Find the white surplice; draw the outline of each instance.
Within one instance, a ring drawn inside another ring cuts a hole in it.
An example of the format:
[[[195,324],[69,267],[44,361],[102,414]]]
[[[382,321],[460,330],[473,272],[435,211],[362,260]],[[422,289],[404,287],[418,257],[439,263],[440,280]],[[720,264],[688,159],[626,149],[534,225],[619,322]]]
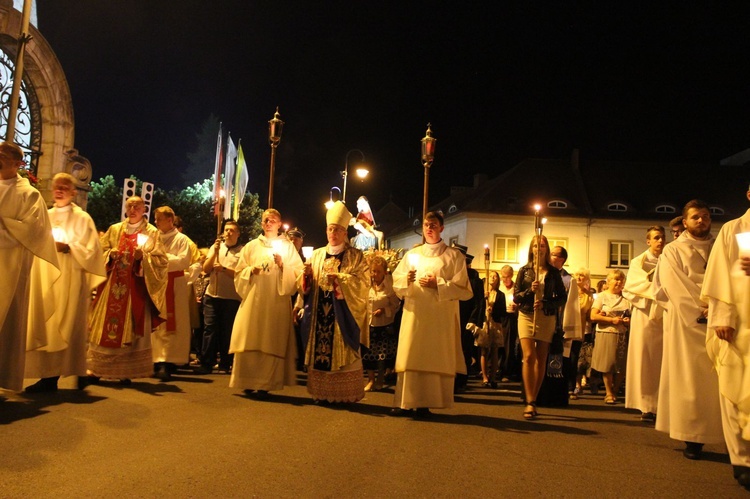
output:
[[[242,248],[235,272],[235,286],[242,299],[233,326],[229,352],[235,354],[230,386],[244,389],[269,391],[278,390],[295,382],[296,358],[296,343],[291,315],[292,311],[291,297],[296,291],[296,280],[302,271],[303,263],[294,245],[282,236],[271,240],[262,235]],[[274,261],[274,253],[281,255],[284,269],[279,268]],[[259,273],[253,274],[253,267],[262,267]],[[276,247],[271,246],[275,241]]]
[[[707,349],[717,371],[722,405],[722,415],[725,440],[733,465],[750,466],[750,380],[750,369],[745,367],[750,363],[750,277],[746,276],[739,266],[740,251],[735,236],[739,233],[750,232],[750,209],[742,217],[729,221],[721,228],[710,257],[701,296],[709,302]],[[715,333],[715,328],[720,326],[732,327],[735,331],[734,341],[730,342],[719,339]]]
[[[663,354],[656,423],[657,430],[669,433],[670,437],[681,441],[701,443],[719,443],[724,442],[719,404],[718,382],[705,348],[706,325],[697,322],[707,304],[700,299],[700,292],[713,239],[696,241],[686,230],[678,239],[667,245],[659,259],[653,279],[654,295],[659,305],[665,308]]]
[[[52,207],[48,212],[53,229],[60,237],[60,241],[69,245],[69,253],[57,252],[61,275],[52,288],[56,304],[54,313],[46,322],[45,332],[47,339],[45,346],[27,352],[25,374],[27,378],[42,378],[58,376],[82,376],[86,374],[86,354],[88,346],[88,313],[92,290],[106,279],[106,269],[98,234],[90,215],[72,203],[64,207]]]
[[[626,282],[621,295],[631,303],[630,334],[629,338],[625,390],[625,406],[646,413],[656,413],[663,351],[663,309],[655,302],[654,297],[652,278],[658,259],[649,249],[631,260]]]
[[[442,240],[435,244],[424,244],[407,252],[393,273],[393,288],[397,295],[405,300],[404,305],[395,368],[398,375],[394,406],[404,409],[423,408],[447,408],[453,406],[453,392],[454,378],[457,373],[466,373],[460,338],[459,301],[471,299],[473,295],[466,269],[465,257],[458,249],[448,247]],[[431,272],[437,279],[437,289],[419,286],[419,279]],[[409,284],[406,278],[413,262],[416,273],[416,282]]]
[[[0,387],[19,392],[23,387],[26,349],[40,348],[47,343],[43,325],[54,312],[54,296],[50,289],[59,276],[59,265],[46,206],[39,191],[29,185],[28,180],[17,175],[14,179],[0,180],[0,259],[6,264],[0,275],[0,373]]]
[[[169,233],[159,232],[160,238],[164,246],[168,260],[168,266],[169,280],[173,280],[173,296],[166,294],[166,305],[168,309],[173,307],[174,319],[174,328],[170,331],[169,324],[169,311],[168,315],[168,321],[160,324],[152,333],[152,358],[154,363],[166,362],[181,365],[187,364],[189,360],[191,333],[189,306],[190,294],[185,272],[190,266],[193,257],[190,239],[174,227]],[[174,278],[172,272],[180,273]],[[173,299],[173,304],[168,303]]]

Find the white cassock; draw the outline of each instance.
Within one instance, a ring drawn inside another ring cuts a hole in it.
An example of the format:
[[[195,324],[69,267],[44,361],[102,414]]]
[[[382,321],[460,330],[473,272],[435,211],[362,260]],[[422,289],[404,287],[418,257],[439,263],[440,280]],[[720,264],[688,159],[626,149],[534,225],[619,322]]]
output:
[[[160,324],[152,333],[152,358],[154,363],[164,362],[182,365],[189,363],[191,332],[189,305],[190,295],[185,272],[190,266],[192,259],[192,253],[189,238],[174,228],[169,233],[158,232],[164,246],[168,260],[168,283],[166,293],[167,321]]]
[[[296,291],[296,281],[303,268],[303,263],[294,245],[282,237],[271,240],[262,235],[246,245],[240,253],[239,261],[235,269],[235,287],[242,300],[234,322],[229,352],[235,354],[230,386],[243,389],[273,391],[295,383],[296,359],[296,343],[291,315],[291,297]],[[274,262],[274,252],[282,257],[283,271]],[[252,269],[257,266],[264,268],[257,274],[253,274]]]
[[[54,234],[58,241],[68,244],[70,251],[66,253],[58,252],[57,255],[60,266],[61,276],[51,288],[55,298],[55,309],[53,314],[46,322],[45,332],[47,340],[45,346],[27,352],[25,374],[27,378],[43,378],[59,376],[84,376],[86,372],[86,354],[88,346],[88,314],[92,290],[106,279],[106,269],[98,234],[93,221],[89,215],[73,203],[64,207],[53,207],[48,211]]]
[[[663,309],[655,302],[654,297],[652,278],[658,259],[649,249],[631,260],[626,282],[622,294],[631,304],[631,313],[625,388],[625,407],[639,410],[644,413],[656,413],[663,351]]]
[[[45,345],[44,323],[54,312],[54,296],[51,292],[52,284],[59,276],[59,265],[46,206],[39,191],[29,185],[28,180],[17,175],[14,179],[0,180],[0,260],[5,264],[0,276],[0,355],[0,388],[19,391],[23,388],[26,349],[40,348]],[[36,270],[32,275],[32,264]]]
[[[706,325],[697,322],[707,304],[700,299],[700,291],[713,238],[703,241],[693,239],[686,230],[679,238],[666,246],[658,262],[653,281],[655,298],[659,305],[665,308],[663,354],[656,423],[657,430],[669,433],[670,437],[681,441],[710,444],[723,442],[717,380],[705,348]]]
[[[724,434],[732,465],[750,466],[750,374],[750,370],[745,367],[750,361],[750,278],[740,269],[738,261],[740,253],[735,234],[750,232],[750,209],[742,217],[729,221],[721,228],[710,257],[701,296],[709,302],[707,349],[718,375]],[[732,343],[716,338],[714,327],[729,326],[735,329],[735,339]]]
[[[442,240],[435,244],[424,244],[407,252],[393,273],[393,288],[397,295],[405,300],[404,305],[395,366],[398,377],[394,405],[403,409],[426,408],[447,408],[453,405],[454,378],[457,373],[466,374],[466,369],[460,341],[459,301],[471,299],[473,295],[467,274],[465,257],[458,249],[448,247]],[[437,289],[419,286],[419,279],[430,273],[434,274],[437,280]],[[413,263],[416,270],[416,281],[410,284],[406,279]]]

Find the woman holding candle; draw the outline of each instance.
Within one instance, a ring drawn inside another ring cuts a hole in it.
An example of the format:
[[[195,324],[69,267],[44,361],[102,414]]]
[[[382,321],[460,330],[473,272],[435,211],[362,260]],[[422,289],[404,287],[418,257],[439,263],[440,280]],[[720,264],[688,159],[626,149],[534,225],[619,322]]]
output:
[[[281,216],[276,209],[266,209],[262,215],[262,226],[264,233],[246,245],[240,253],[234,279],[236,291],[242,298],[233,326],[229,353],[235,354],[230,387],[242,388],[246,394],[262,398],[266,397],[269,391],[275,391],[295,382],[296,358],[296,346],[291,317],[291,296],[296,292],[296,280],[302,269],[302,262],[295,247],[286,237],[279,235]]]
[[[97,382],[99,377],[120,379],[122,383],[129,385],[131,378],[150,377],[153,373],[151,342],[151,332],[168,317],[165,296],[167,284],[168,259],[158,231],[145,217],[145,204],[142,198],[133,196],[126,200],[125,206],[127,219],[110,227],[100,240],[107,267],[107,281],[98,288],[91,312],[88,363],[91,382]]]
[[[567,294],[559,270],[550,263],[549,247],[546,236],[533,236],[528,253],[528,263],[519,269],[514,289],[514,300],[519,309],[518,329],[523,357],[522,373],[524,397],[526,405],[523,413],[524,419],[533,419],[537,416],[536,399],[546,372],[546,362],[550,344],[554,335],[558,308],[566,302]]]
[[[307,338],[305,361],[308,371],[307,389],[316,402],[357,402],[364,397],[362,360],[360,354],[360,344],[368,345],[367,300],[370,281],[367,263],[361,251],[349,245],[347,238],[347,228],[352,216],[343,203],[337,200],[326,215],[328,245],[315,250],[309,260],[305,263],[304,272],[299,281],[299,288],[304,297],[304,312],[301,328],[303,337]]]

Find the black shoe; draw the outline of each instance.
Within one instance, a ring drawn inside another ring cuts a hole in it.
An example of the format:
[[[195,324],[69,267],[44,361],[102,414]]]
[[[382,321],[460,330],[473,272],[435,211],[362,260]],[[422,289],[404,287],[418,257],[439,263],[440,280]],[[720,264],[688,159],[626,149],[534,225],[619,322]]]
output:
[[[171,380],[171,374],[169,369],[166,363],[161,363],[155,375],[156,378],[162,381],[166,382]]]
[[[701,458],[703,445],[702,443],[686,442],[686,447],[683,451],[684,457],[691,460],[698,460]]]
[[[498,385],[497,384],[495,381],[491,381],[490,384],[490,388],[495,389],[497,389]]]
[[[202,365],[193,370],[195,374],[198,374],[206,375],[208,374],[212,374],[213,370],[211,367],[203,365]]]
[[[431,418],[433,414],[429,409],[430,408],[417,408],[415,412],[414,418],[417,419],[427,419]]]
[[[246,389],[244,389],[243,392],[247,397],[252,397],[254,393],[254,390]]]
[[[741,474],[745,472],[750,472],[750,467],[735,465],[732,466],[733,470],[733,478],[738,479]]]
[[[641,414],[640,420],[643,422],[650,423],[654,423],[656,418],[656,414],[651,412],[646,412]]]
[[[745,488],[745,489],[750,490],[750,467],[740,466],[733,466],[733,475],[737,482]]]
[[[129,386],[132,384],[132,380],[128,378],[123,378],[119,380],[119,383],[124,386]]]
[[[89,381],[89,377],[87,376],[78,376],[77,381],[77,389],[79,390],[83,390],[90,384]]]
[[[28,386],[23,390],[27,393],[41,393],[56,392],[58,389],[57,382],[59,377],[52,377],[50,378],[43,378],[31,385]]]
[[[389,411],[390,416],[397,417],[401,417],[410,416],[413,410],[409,409],[393,408]]]
[[[265,400],[269,398],[269,392],[266,390],[257,390],[256,395],[255,393],[255,398],[261,400]]]

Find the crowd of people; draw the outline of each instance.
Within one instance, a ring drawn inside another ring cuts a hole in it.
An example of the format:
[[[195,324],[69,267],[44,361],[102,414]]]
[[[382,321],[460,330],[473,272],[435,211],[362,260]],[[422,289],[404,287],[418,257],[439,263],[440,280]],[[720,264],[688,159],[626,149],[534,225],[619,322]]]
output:
[[[531,239],[527,262],[516,273],[507,265],[481,279],[465,246],[448,246],[443,239],[444,221],[441,212],[428,212],[422,223],[423,243],[407,251],[395,265],[380,254],[361,250],[380,244],[366,199],[356,219],[339,200],[326,212],[327,245],[305,255],[301,250],[304,233],[297,228],[283,232],[281,213],[269,207],[261,216],[262,235],[244,245],[240,243],[241,226],[229,219],[212,247],[200,250],[181,230],[181,220],[169,206],[157,207],[150,225],[145,201],[136,195],[125,201],[125,219],[99,234],[90,216],[74,204],[75,179],[62,172],[52,179],[53,205],[48,211],[39,193],[15,172],[24,163],[21,149],[6,142],[0,145],[0,252],[12,265],[2,275],[6,291],[0,303],[0,388],[31,393],[57,392],[59,377],[77,376],[79,390],[109,379],[128,386],[135,378],[153,377],[168,383],[179,370],[199,374],[227,372],[231,386],[258,400],[297,382],[299,369],[306,372],[307,391],[317,404],[353,403],[391,383],[394,394],[391,415],[430,418],[433,410],[453,407],[455,394],[466,390],[468,376],[476,375],[485,389],[518,382],[523,402],[522,419],[537,420],[540,406],[565,406],[588,388],[595,395],[603,382],[605,405],[618,404],[624,393],[624,407],[640,410],[641,420],[685,443],[684,457],[700,460],[704,444],[725,443],[737,482],[750,490],[750,355],[750,249],[739,242],[750,231],[750,211],[724,225],[714,239],[707,204],[693,199],[669,225],[674,239],[668,243],[663,226],[645,229],[646,251],[632,259],[627,273],[614,268],[595,292],[588,269],[566,270],[567,249],[550,244],[541,232]],[[358,225],[356,244],[348,238],[348,227]],[[39,379],[24,388],[24,378]]]

